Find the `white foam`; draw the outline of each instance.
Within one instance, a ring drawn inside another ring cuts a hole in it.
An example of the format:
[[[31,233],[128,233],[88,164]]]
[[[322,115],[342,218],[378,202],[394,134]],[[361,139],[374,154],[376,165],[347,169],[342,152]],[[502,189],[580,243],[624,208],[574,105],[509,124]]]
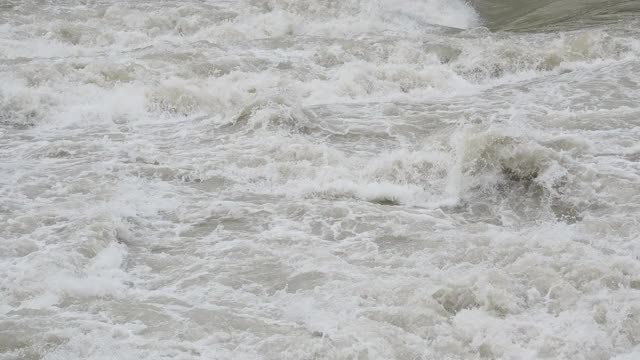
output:
[[[640,228],[639,109],[640,40],[635,20],[622,17],[612,26],[543,33],[491,33],[466,1],[248,0],[244,1],[129,2],[11,1],[0,13],[0,73],[0,358],[91,359],[126,358],[298,359],[307,358],[408,359],[527,358],[635,358],[639,346]]]

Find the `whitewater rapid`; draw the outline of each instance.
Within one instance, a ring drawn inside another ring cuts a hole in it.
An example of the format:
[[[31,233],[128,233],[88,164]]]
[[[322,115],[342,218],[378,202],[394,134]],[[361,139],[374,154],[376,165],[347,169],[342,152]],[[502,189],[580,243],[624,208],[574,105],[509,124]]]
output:
[[[640,359],[640,16],[638,1],[509,0],[238,0],[234,1],[0,0],[0,359],[622,359]]]

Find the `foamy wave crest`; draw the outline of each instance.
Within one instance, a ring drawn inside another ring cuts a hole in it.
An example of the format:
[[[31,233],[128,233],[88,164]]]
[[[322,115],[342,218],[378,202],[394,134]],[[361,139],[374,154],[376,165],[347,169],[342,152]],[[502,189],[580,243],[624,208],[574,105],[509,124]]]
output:
[[[470,28],[479,24],[479,18],[476,12],[467,2],[459,0],[423,0],[419,1],[403,0],[376,0],[381,17],[388,19],[395,23],[419,27],[428,24],[464,29]]]
[[[351,0],[339,2],[324,0],[320,1],[310,0],[297,1],[289,0],[252,0],[254,16],[246,16],[241,21],[247,25],[241,27],[248,31],[257,30],[267,36],[280,35],[329,35],[334,36],[375,31],[414,32],[418,31],[433,30],[434,26],[441,26],[465,29],[479,24],[479,19],[473,8],[463,1],[458,0],[448,1],[444,0],[400,1],[383,0],[357,1]]]

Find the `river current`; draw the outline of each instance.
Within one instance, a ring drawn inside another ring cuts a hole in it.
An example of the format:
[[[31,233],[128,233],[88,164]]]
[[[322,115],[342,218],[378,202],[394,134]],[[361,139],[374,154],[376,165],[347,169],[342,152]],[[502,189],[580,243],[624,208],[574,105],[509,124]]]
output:
[[[370,359],[546,359],[631,360],[640,358],[640,2],[636,0],[238,0],[234,1],[0,0],[0,359]]]

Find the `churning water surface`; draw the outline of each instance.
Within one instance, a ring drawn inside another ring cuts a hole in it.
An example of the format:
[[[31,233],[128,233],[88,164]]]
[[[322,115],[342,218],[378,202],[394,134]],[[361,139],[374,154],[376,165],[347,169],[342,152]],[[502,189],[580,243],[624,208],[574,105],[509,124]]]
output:
[[[620,0],[239,0],[140,1],[92,0],[0,0],[0,359],[627,359],[640,359],[640,1]]]

